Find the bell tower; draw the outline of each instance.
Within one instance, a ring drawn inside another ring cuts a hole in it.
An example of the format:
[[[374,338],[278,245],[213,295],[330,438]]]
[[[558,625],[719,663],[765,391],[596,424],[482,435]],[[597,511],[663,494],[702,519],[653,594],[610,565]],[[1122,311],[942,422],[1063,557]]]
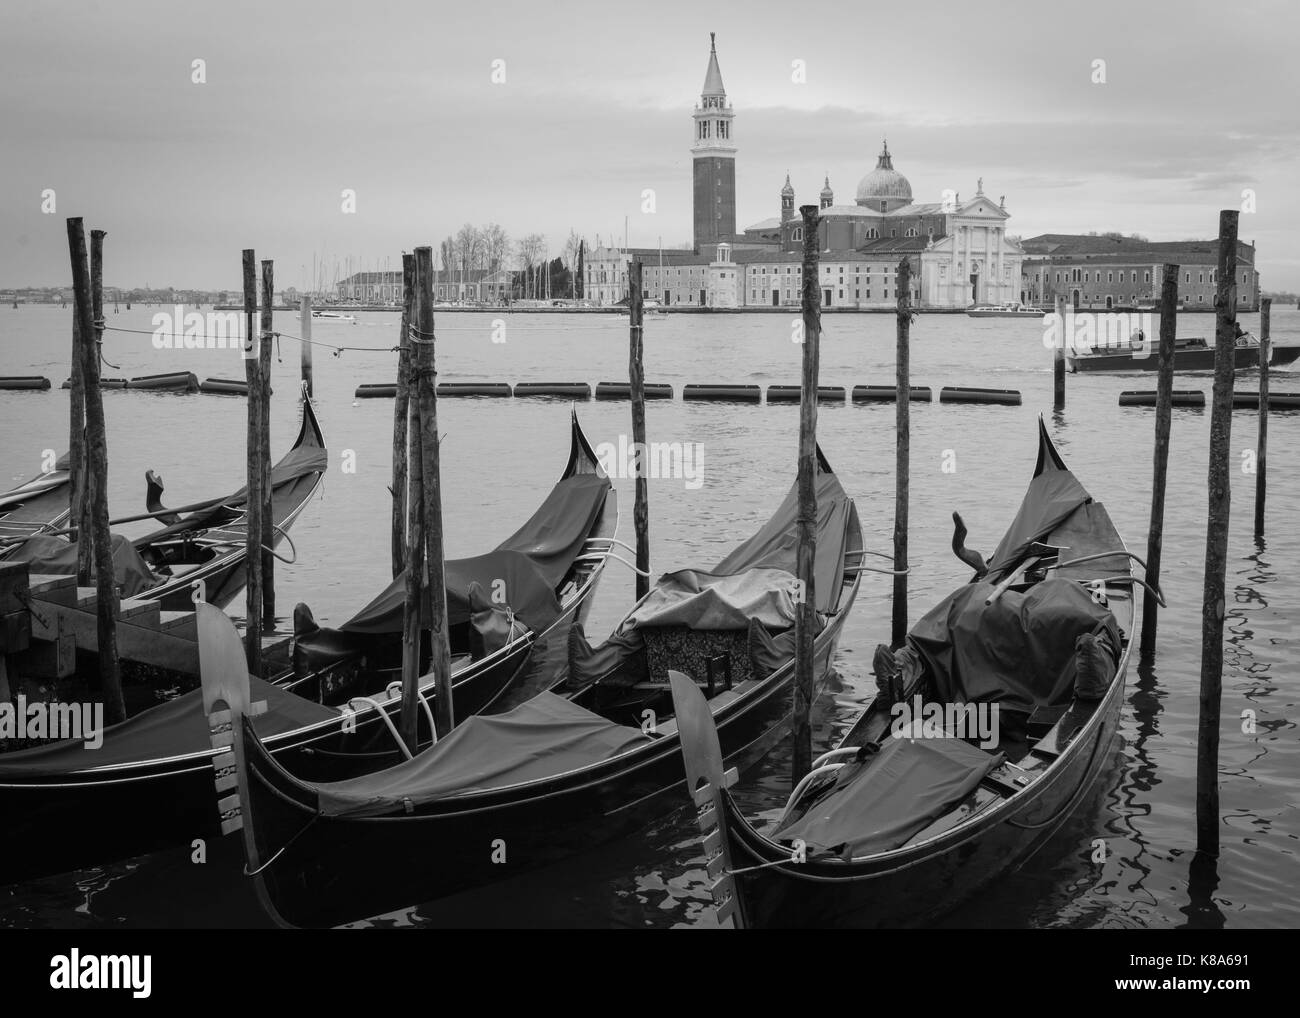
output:
[[[735,164],[736,148],[734,144],[733,126],[734,112],[727,100],[718,64],[714,32],[710,33],[711,49],[701,98],[693,113],[694,141],[692,146],[694,183],[693,193],[694,245],[696,251],[733,240],[736,233]]]

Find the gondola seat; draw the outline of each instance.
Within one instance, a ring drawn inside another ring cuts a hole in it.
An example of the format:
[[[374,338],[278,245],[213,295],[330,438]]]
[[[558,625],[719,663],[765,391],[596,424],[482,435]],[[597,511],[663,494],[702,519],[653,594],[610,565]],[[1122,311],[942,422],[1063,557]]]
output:
[[[682,626],[647,626],[638,629],[644,640],[650,683],[669,688],[668,669],[680,671],[690,676],[698,683],[704,684],[711,672],[720,678],[720,671],[729,662],[730,681],[733,685],[753,678],[748,649],[748,630],[696,630]]]

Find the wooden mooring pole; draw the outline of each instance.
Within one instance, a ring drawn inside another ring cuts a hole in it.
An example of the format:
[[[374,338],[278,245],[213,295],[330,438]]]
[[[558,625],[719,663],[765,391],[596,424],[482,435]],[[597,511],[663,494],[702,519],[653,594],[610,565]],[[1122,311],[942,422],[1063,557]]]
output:
[[[629,374],[633,445],[635,452],[636,472],[634,482],[634,527],[636,538],[636,559],[635,594],[638,601],[649,593],[649,568],[648,451],[646,434],[643,347],[643,307],[642,264],[640,260],[633,260],[630,267],[629,280],[629,303],[630,341]]]
[[[812,755],[810,714],[814,692],[815,642],[817,617],[815,583],[816,529],[817,521],[816,465],[821,293],[819,275],[819,215],[817,205],[803,205],[800,210],[803,221],[802,292],[801,296],[803,339],[797,486],[799,499],[797,561],[798,595],[796,610],[796,645],[793,698],[792,741],[792,781],[797,784],[811,769]]]
[[[1163,270],[1159,331],[1158,366],[1152,499],[1145,577],[1149,585],[1158,589],[1160,580],[1165,497],[1172,410],[1174,351],[1176,335],[1177,281],[1179,265],[1165,264]],[[1158,603],[1153,592],[1147,588],[1143,594],[1142,625],[1140,641],[1140,658],[1149,659],[1154,652],[1157,629]]]
[[[908,625],[907,592],[909,511],[910,461],[910,328],[912,315],[910,297],[911,275],[910,260],[905,256],[898,266],[897,281],[896,372],[896,495],[893,539],[894,563],[891,647],[896,650],[905,643]]]
[[[403,273],[403,307],[400,326],[393,432],[391,543],[392,575],[395,579],[405,567],[407,556],[406,542],[408,470],[408,422],[410,414],[410,398],[411,350],[410,333],[414,318],[415,292],[415,256],[403,253],[402,257]]]
[[[1202,647],[1199,704],[1197,780],[1197,849],[1207,856],[1218,856],[1219,844],[1218,750],[1219,746],[1225,609],[1225,576],[1230,514],[1230,447],[1235,348],[1238,210],[1223,210],[1219,221],[1216,307],[1216,349],[1210,431],[1207,528],[1202,615]]]
[[[91,488],[93,481],[89,468],[85,435],[85,384],[83,371],[82,344],[79,316],[74,312],[73,323],[70,386],[69,443],[69,487],[70,495],[68,528],[75,529],[77,542],[77,582],[79,586],[91,586],[94,573],[94,542],[91,521]]]
[[[112,724],[126,719],[122,690],[115,629],[118,606],[107,500],[108,466],[105,419],[99,380],[99,367],[94,306],[103,304],[92,295],[92,277],[88,267],[86,240],[82,218],[68,218],[67,223],[85,399],[87,478],[95,479],[87,493],[91,506],[90,535],[93,541],[97,615],[97,646],[99,671],[107,723]],[[102,266],[102,246],[104,231],[92,231],[92,241]]]
[[[247,460],[246,545],[245,563],[246,579],[246,613],[245,644],[248,667],[251,674],[263,678],[261,647],[262,625],[262,585],[261,518],[264,501],[262,490],[263,476],[259,459],[260,447],[260,410],[262,389],[259,378],[260,350],[266,341],[258,337],[256,318],[258,298],[255,251],[246,248],[242,253],[242,274],[245,321],[245,345],[244,352],[247,389],[247,428],[246,451]]]
[[[276,623],[274,577],[274,514],[272,497],[270,443],[271,352],[273,343],[274,285],[272,260],[262,260],[261,265],[262,274],[261,311],[261,326],[258,379],[261,390],[259,400],[258,459],[262,472],[261,558],[262,614],[262,629],[274,631]]]
[[[314,385],[312,357],[312,305],[310,296],[303,296],[300,303],[300,377],[306,388],[305,396],[309,399],[314,396]]]
[[[1068,330],[1064,327],[1067,305],[1065,295],[1058,295],[1055,299],[1055,309],[1058,319],[1062,324],[1060,342],[1056,344],[1053,353],[1053,376],[1054,390],[1053,407],[1055,411],[1063,411],[1065,407],[1066,393],[1066,352],[1065,347],[1070,338],[1067,334]]]
[[[1260,342],[1260,366],[1255,504],[1254,509],[1254,535],[1257,540],[1263,538],[1265,530],[1266,481],[1266,461],[1269,406],[1269,378],[1271,298],[1265,296],[1261,301]]]
[[[440,471],[440,449],[437,415],[433,296],[433,259],[431,246],[415,249],[417,289],[417,333],[412,339],[416,369],[412,382],[419,420],[425,564],[430,610],[430,669],[434,675],[436,692],[434,710],[438,738],[446,736],[455,725],[452,684],[445,570]],[[408,697],[403,688],[402,731],[409,745],[417,733],[418,716],[414,696]],[[414,503],[416,492],[412,489],[411,498]]]

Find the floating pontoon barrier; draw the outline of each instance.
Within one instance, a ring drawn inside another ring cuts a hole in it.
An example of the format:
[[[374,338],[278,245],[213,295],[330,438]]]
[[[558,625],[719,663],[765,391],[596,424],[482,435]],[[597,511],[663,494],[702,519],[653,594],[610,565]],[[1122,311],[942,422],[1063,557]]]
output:
[[[800,385],[772,385],[767,388],[766,398],[768,403],[799,403],[801,399],[802,389]],[[842,403],[846,401],[846,389],[842,386],[819,386],[817,392],[818,402],[838,402]]]
[[[209,378],[200,383],[200,392],[214,394],[227,394],[247,396],[247,384],[246,380],[213,378]]]
[[[199,391],[199,382],[196,375],[191,372],[174,372],[129,379],[125,385],[126,389],[165,391],[175,391],[191,393]]]
[[[1277,409],[1293,409],[1300,408],[1300,393],[1276,392],[1270,392],[1269,403],[1270,410]],[[1259,409],[1259,392],[1233,392],[1233,409]]]
[[[683,400],[703,400],[760,403],[762,398],[761,388],[756,384],[687,384],[683,390]]]
[[[396,383],[361,384],[355,391],[354,398],[394,398],[396,394]]]
[[[438,397],[463,397],[476,396],[509,397],[513,394],[510,385],[506,383],[484,382],[468,382],[466,383],[439,383],[436,389]]]
[[[128,385],[128,380],[117,378],[101,378],[98,386],[102,389],[125,389]],[[62,389],[71,389],[71,379],[67,379],[61,386]]]
[[[51,383],[48,378],[41,376],[2,376],[0,380],[0,389],[7,390],[47,390],[51,388]]]
[[[1010,405],[1017,406],[1022,404],[1021,393],[1017,390],[982,389],[966,387],[943,387],[940,392],[940,403],[972,403]]]
[[[519,382],[514,387],[514,396],[519,397],[560,397],[568,399],[590,400],[592,396],[592,389],[589,383],[583,382],[554,383],[538,382]]]
[[[896,402],[897,392],[896,386],[872,385],[857,385],[852,389],[852,398],[854,402]],[[912,386],[910,390],[910,402],[932,402],[933,398],[932,388],[926,386]]]
[[[600,400],[619,400],[630,399],[630,382],[598,382],[595,389],[595,399]],[[662,383],[644,383],[644,393],[646,399],[674,399],[674,390],[672,384]]]
[[[1129,390],[1121,392],[1119,399],[1119,406],[1155,407],[1158,393],[1154,390]],[[1173,390],[1172,395],[1171,407],[1203,407],[1207,404],[1203,391],[1193,390]]]

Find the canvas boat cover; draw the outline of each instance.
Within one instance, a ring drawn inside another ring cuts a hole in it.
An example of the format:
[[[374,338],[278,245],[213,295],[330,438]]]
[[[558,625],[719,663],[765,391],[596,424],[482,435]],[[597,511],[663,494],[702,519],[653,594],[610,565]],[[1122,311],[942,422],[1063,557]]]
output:
[[[627,627],[683,625],[700,630],[747,630],[751,617],[767,628],[784,629],[795,624],[796,607],[793,594],[797,580],[794,574],[782,569],[764,567],[752,569],[738,574],[721,576],[690,570],[684,570],[661,577],[655,587],[626,621]]]
[[[12,553],[13,561],[28,562],[30,573],[61,575],[76,575],[78,571],[78,544],[61,537],[38,535],[26,541]],[[122,597],[134,597],[160,583],[160,578],[151,571],[130,540],[119,534],[111,534],[111,540],[115,582]]]
[[[1038,707],[1066,705],[1073,697],[1075,673],[1075,644],[1078,636],[1107,634],[1112,652],[1121,647],[1118,625],[1111,611],[1094,601],[1085,587],[1072,579],[1054,578],[1037,583],[1026,591],[1007,590],[989,607],[983,603],[995,586],[983,580],[958,589],[924,616],[908,634],[908,645],[923,659],[933,676],[933,697],[941,703],[1000,703],[1003,709],[1029,714]]]
[[[996,584],[1018,565],[1031,544],[1045,539],[1077,509],[1091,500],[1091,496],[1065,465],[1046,434],[1045,427],[1040,419],[1040,447],[1035,472],[1015,519],[997,547],[987,561],[988,571],[985,578]]]
[[[796,620],[791,586],[797,575],[798,495],[796,483],[765,525],[709,571],[685,570],[661,576],[640,608],[627,618],[602,646],[592,647],[576,624],[570,637],[568,689],[578,689],[618,672],[632,677],[643,673],[638,663],[644,652],[643,630],[650,626],[684,625],[695,630],[751,629],[751,662],[764,677],[779,667],[789,642],[780,631],[775,639],[764,639],[766,628],[789,631]],[[825,467],[815,476],[818,512],[814,574],[816,604],[820,613],[832,612],[838,604],[854,507],[835,474]],[[750,627],[750,618],[758,618],[761,634]]]
[[[445,561],[449,624],[469,622],[471,586],[476,585],[489,600],[497,589],[503,589],[506,604],[535,631],[545,630],[561,613],[555,591],[584,546],[601,513],[611,485],[607,477],[589,473],[570,476],[560,480],[528,522],[491,552],[470,558]],[[405,596],[405,575],[404,571],[364,608],[340,628],[346,632],[362,634],[401,633]]]
[[[828,470],[823,470],[815,475],[817,505],[816,554],[814,565],[814,581],[817,610],[822,613],[832,611],[838,602],[853,506],[836,475]],[[795,483],[767,523],[753,536],[735,549],[710,572],[716,575],[734,575],[756,568],[775,568],[797,575],[798,520],[799,506],[798,488]]]
[[[1003,759],[955,738],[890,738],[885,740],[879,752],[860,764],[848,764],[837,773],[834,785],[801,816],[779,827],[773,838],[787,844],[802,839],[810,853],[831,853],[847,860],[899,848],[940,817],[955,808]]]
[[[440,741],[416,757],[384,771],[338,782],[308,784],[318,795],[319,808],[325,815],[355,817],[376,816],[408,809],[456,794],[501,788],[558,776],[574,769],[607,760],[652,740],[638,729],[619,725],[548,692],[543,692],[510,711],[496,716],[471,716]]]
[[[208,719],[203,710],[202,690],[195,690],[136,715],[104,730],[102,746],[88,750],[82,741],[66,740],[38,747],[0,754],[0,783],[29,783],[97,768],[162,760],[205,751],[211,747]],[[302,698],[250,675],[250,690],[253,701],[266,700],[267,712],[253,720],[259,737],[265,739],[341,716],[339,711]]]
[[[0,495],[0,509],[10,513],[15,509],[29,504],[45,495],[57,491],[69,482],[69,454],[65,453],[56,462],[54,466],[49,472],[41,474]]]

